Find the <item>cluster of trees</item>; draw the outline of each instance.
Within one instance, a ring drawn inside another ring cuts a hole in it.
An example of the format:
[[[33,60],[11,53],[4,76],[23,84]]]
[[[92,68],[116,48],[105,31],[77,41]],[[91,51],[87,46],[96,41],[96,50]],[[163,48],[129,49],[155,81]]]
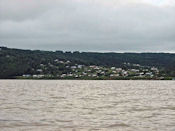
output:
[[[139,64],[143,66],[154,66],[159,68],[163,74],[165,74],[168,76],[175,77],[175,54],[167,53],[108,53],[86,52],[77,52],[79,51],[74,52],[52,51],[29,50],[13,49],[12,49],[4,47],[0,47],[0,78],[15,78],[15,76],[19,76],[25,74],[31,74],[36,72],[32,72],[33,70],[38,68],[40,64],[46,64],[51,63],[56,59],[62,60],[66,61],[67,60],[71,61],[72,65],[75,63],[77,64],[90,65],[94,65],[110,67],[114,66],[117,67],[124,68],[128,68],[122,63],[134,63]],[[59,68],[63,70],[66,72],[66,68],[65,67],[61,67]],[[50,73],[54,73],[56,70],[51,69]]]

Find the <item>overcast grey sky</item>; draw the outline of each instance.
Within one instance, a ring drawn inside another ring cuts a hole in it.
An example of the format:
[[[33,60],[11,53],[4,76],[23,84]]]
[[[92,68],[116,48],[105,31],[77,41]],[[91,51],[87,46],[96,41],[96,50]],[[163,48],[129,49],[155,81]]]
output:
[[[51,50],[68,50],[75,51],[73,50],[88,51],[108,51],[131,52],[175,52],[175,0],[0,0],[0,46],[4,46],[16,48]]]

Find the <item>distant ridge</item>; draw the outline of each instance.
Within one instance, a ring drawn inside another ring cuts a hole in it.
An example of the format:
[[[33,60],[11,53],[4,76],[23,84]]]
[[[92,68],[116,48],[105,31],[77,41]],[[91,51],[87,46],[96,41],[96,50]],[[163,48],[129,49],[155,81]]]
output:
[[[37,68],[40,64],[47,63],[51,63],[55,60],[57,59],[61,60],[70,61],[72,62],[72,65],[76,63],[78,64],[85,65],[94,65],[110,67],[127,68],[124,64],[125,63],[139,64],[143,66],[153,66],[158,68],[162,70],[167,74],[172,77],[175,77],[175,54],[173,53],[109,53],[87,52],[79,52],[77,51],[73,52],[65,51],[67,52],[59,51],[49,51],[31,50],[13,49],[5,47],[0,47],[0,78],[12,78],[15,76],[17,76],[28,73],[32,73],[32,69]]]

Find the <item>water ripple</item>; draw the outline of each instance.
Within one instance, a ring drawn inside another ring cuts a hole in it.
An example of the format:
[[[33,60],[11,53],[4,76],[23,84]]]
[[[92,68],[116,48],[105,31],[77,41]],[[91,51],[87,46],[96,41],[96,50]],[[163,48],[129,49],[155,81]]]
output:
[[[95,130],[104,131],[173,131],[175,128],[175,81],[70,81],[72,80],[65,81],[55,80],[51,81],[43,80],[36,81],[30,80],[0,80],[0,130],[5,131],[97,131]]]

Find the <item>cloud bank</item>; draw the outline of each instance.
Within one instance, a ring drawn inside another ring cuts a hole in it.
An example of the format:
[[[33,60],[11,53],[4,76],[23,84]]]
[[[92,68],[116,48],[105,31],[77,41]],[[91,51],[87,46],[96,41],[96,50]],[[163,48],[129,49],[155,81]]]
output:
[[[17,48],[53,50],[69,50],[92,51],[111,51],[134,52],[132,51],[141,52],[175,52],[175,2],[171,0],[94,0],[12,0],[0,0],[0,45]]]

